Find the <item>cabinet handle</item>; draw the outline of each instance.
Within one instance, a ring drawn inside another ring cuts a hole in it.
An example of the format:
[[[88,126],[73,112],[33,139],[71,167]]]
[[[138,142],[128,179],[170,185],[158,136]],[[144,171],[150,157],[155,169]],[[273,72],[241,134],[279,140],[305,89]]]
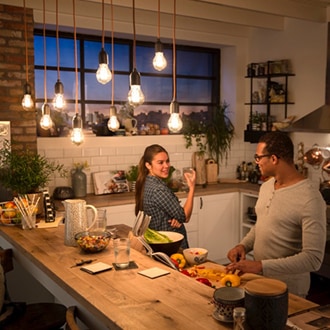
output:
[[[204,198],[200,197],[200,209],[204,208],[203,207],[203,199]]]

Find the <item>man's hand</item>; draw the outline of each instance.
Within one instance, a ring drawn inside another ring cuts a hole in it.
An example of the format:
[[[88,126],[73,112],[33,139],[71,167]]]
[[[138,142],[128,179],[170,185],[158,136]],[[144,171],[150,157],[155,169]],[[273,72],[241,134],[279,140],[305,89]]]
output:
[[[251,273],[258,274],[262,273],[262,265],[261,261],[245,260],[239,260],[241,261],[230,263],[232,264],[227,265],[226,270],[226,272],[236,273],[234,272],[238,270],[238,275],[242,275],[245,273]]]

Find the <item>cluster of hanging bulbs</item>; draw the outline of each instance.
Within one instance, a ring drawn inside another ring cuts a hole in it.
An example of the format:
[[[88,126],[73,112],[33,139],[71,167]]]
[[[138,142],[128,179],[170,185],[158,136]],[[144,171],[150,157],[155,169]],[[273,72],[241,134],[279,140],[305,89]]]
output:
[[[133,0],[133,32],[134,36],[133,43],[133,69],[130,75],[130,89],[128,93],[128,101],[131,106],[136,107],[144,103],[145,99],[141,86],[141,81],[140,74],[136,68],[136,44],[135,21],[135,0]],[[176,68],[175,57],[176,59],[175,48],[175,27],[176,5],[176,0],[174,0],[173,31],[173,72],[174,94],[173,99],[170,105],[170,118],[168,122],[169,130],[175,133],[182,129],[182,121],[179,114],[179,105],[176,99],[176,79],[175,74]],[[102,84],[106,84],[111,81],[114,75],[109,68],[108,57],[104,47],[104,0],[102,0],[102,47],[99,53],[99,66],[96,73],[96,80]],[[59,46],[58,23],[58,0],[56,0],[56,31],[57,53],[57,65],[58,79],[54,86],[55,94],[53,101],[53,105],[56,110],[61,111],[65,108],[64,87],[60,79],[59,60]],[[155,70],[160,71],[165,70],[167,63],[163,50],[163,46],[160,40],[160,0],[158,0],[158,33],[155,45],[155,55],[153,59],[153,66]],[[42,107],[42,116],[40,122],[40,127],[46,130],[52,128],[53,124],[50,114],[50,107],[47,102],[46,91],[46,58],[45,60],[44,79],[45,97],[45,101]],[[82,143],[83,139],[83,123],[81,117],[77,111],[72,121],[72,130],[71,139],[74,144],[78,145]],[[114,82],[112,82],[112,104],[109,110],[109,120],[107,124],[109,130],[114,131],[118,130],[120,126],[117,116],[117,110],[113,102],[114,86]],[[26,74],[27,80],[24,86],[24,95],[22,101],[22,105],[25,110],[31,110],[34,106],[31,94],[31,87],[28,81],[28,75]],[[113,21],[113,5],[111,0],[112,42],[112,67],[114,67],[113,58],[114,60]],[[24,2],[24,16],[25,30],[26,52],[26,71],[27,69],[27,33],[26,24],[25,1]],[[45,0],[43,0],[44,8],[44,57],[46,55],[45,18]],[[73,0],[73,11],[75,11],[75,1]],[[74,18],[74,26],[75,24],[75,14],[73,14]]]

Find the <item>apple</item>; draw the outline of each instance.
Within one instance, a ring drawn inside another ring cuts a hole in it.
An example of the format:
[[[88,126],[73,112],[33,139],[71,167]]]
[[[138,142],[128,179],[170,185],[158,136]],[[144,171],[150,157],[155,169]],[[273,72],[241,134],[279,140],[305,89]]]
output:
[[[5,208],[3,214],[6,218],[13,218],[15,217],[17,212],[16,211],[17,208],[15,203],[12,201],[10,201],[5,203],[4,208]]]

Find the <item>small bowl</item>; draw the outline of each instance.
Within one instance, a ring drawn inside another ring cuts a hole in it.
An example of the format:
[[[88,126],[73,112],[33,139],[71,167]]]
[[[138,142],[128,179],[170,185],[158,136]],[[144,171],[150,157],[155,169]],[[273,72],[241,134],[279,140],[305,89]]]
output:
[[[191,266],[200,264],[206,261],[208,256],[208,250],[203,248],[188,248],[183,250],[183,254],[185,258],[189,265],[191,265]]]
[[[110,232],[104,231],[106,232],[89,232],[86,231],[75,234],[75,239],[79,247],[84,251],[90,253],[94,253],[99,252],[105,249],[108,245],[112,236]]]

